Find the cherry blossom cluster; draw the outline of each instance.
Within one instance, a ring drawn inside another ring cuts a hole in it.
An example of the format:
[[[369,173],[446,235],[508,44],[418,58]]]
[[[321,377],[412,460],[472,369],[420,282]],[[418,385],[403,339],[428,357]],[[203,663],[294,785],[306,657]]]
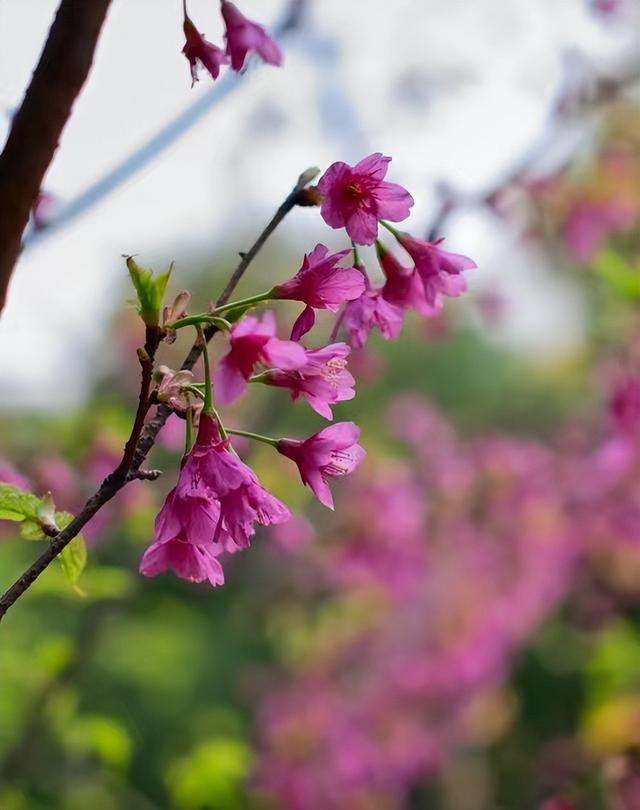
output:
[[[224,582],[220,556],[248,547],[256,526],[279,525],[291,517],[287,508],[261,485],[254,472],[237,456],[231,440],[235,434],[265,443],[296,464],[302,481],[326,507],[334,507],[328,479],[350,474],[364,458],[357,426],[351,422],[336,422],[305,439],[275,438],[224,426],[215,406],[235,404],[255,383],[287,390],[292,400],[304,400],[318,415],[332,421],[334,405],[354,398],[355,381],[346,364],[352,347],[362,347],[374,327],[387,339],[398,337],[405,312],[411,308],[426,316],[442,307],[442,296],[457,296],[465,289],[464,271],[476,265],[468,258],[442,250],[439,242],[428,242],[396,230],[390,223],[405,220],[414,201],[404,187],[384,180],[391,159],[376,152],[352,167],[344,163],[333,163],[314,187],[304,189],[306,205],[319,205],[322,218],[333,228],[344,228],[352,246],[333,253],[322,243],[306,254],[297,273],[263,293],[218,305],[201,314],[187,314],[188,294],[182,293],[164,312],[162,332],[169,339],[180,328],[215,326],[228,348],[211,372],[205,344],[204,382],[197,382],[191,370],[176,371],[160,366],[156,372],[156,398],[184,418],[187,425],[184,456],[177,484],[169,494],[156,520],[154,541],[145,553],[139,570],[150,577],[170,568],[183,579],[220,585]],[[285,300],[304,304],[286,340],[278,336],[276,316],[272,310],[254,311],[259,305]],[[301,342],[315,327],[317,310],[337,313],[330,342],[311,347]],[[379,288],[373,285],[359,257],[358,247],[375,243],[386,280]],[[407,268],[377,239],[379,223],[389,231],[415,264]],[[144,272],[130,258],[129,265],[139,284]],[[334,340],[340,328],[346,331],[346,343]],[[195,439],[190,434],[197,427]]]
[[[297,597],[296,607],[278,627],[277,643],[284,652],[289,677],[264,696],[261,717],[261,750],[256,773],[257,784],[282,808],[404,807],[411,790],[445,767],[451,757],[471,746],[490,746],[506,729],[510,713],[509,690],[502,691],[517,653],[570,593],[574,612],[586,623],[596,624],[618,593],[621,601],[638,592],[639,551],[637,494],[640,483],[640,377],[624,375],[613,386],[605,435],[596,447],[570,443],[557,450],[534,441],[499,435],[463,441],[438,411],[413,396],[393,401],[386,422],[409,449],[409,460],[387,459],[350,482],[343,512],[323,534],[323,543],[311,543],[298,531],[298,545],[288,542],[297,577],[317,588]],[[290,655],[289,637],[295,641],[296,656]]]
[[[244,67],[248,54],[255,53],[266,63],[278,66],[282,63],[282,54],[278,45],[262,26],[246,18],[234,4],[228,0],[221,0],[221,13],[225,27],[226,48],[221,48],[206,40],[189,17],[185,0],[183,29],[186,41],[182,51],[189,63],[192,81],[192,86],[199,80],[198,67],[202,66],[214,80],[218,78],[222,66],[230,64],[233,71],[240,71]]]

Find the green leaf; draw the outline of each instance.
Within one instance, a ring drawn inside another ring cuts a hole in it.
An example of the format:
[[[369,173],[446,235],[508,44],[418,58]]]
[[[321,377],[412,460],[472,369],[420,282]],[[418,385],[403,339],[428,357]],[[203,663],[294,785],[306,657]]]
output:
[[[85,567],[87,558],[86,546],[82,535],[77,535],[63,550],[59,556],[63,571],[71,583],[80,595],[85,595],[78,586],[77,582]]]
[[[78,587],[77,582],[85,567],[87,559],[87,554],[86,547],[82,533],[73,538],[59,555],[62,568],[69,581],[80,595],[84,595],[83,591]],[[65,512],[55,512],[56,525],[61,529],[65,528],[72,521],[74,517],[71,513]]]
[[[152,272],[138,265],[132,257],[128,257],[126,261],[130,276],[136,291],[138,302],[137,309],[143,321],[149,326],[159,326],[160,314],[167,285],[172,271],[173,263],[165,273],[154,276]]]
[[[227,322],[232,323],[236,322],[249,310],[255,305],[250,304],[248,305],[243,305],[227,310],[224,315],[224,318]]]
[[[608,286],[619,295],[629,300],[635,301],[640,300],[640,269],[628,264],[623,257],[610,249],[599,254],[595,262],[595,269]]]
[[[9,484],[4,483],[0,483],[0,519],[15,521],[19,522],[28,518],[37,519],[39,509],[41,502],[37,496]]]
[[[20,535],[23,539],[32,541],[33,540],[43,540],[46,536],[40,524],[30,519],[25,519],[20,526]]]

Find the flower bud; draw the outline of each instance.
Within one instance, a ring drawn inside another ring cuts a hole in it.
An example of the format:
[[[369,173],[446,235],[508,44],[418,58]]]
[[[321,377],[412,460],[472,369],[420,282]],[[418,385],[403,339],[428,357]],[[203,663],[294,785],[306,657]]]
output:
[[[173,268],[173,262],[165,273],[154,276],[152,272],[139,266],[130,255],[126,260],[131,279],[136,291],[138,302],[137,309],[142,319],[147,326],[158,326],[160,321],[160,313],[167,284]]]

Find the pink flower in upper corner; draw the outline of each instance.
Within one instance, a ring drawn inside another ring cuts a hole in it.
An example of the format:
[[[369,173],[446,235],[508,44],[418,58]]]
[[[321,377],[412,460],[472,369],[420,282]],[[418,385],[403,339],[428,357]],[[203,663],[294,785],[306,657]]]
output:
[[[623,0],[591,0],[591,6],[598,12],[605,15],[611,15],[616,13],[622,6]]]
[[[348,370],[346,358],[350,352],[350,348],[344,343],[335,343],[322,348],[306,351],[306,364],[299,369],[290,371],[273,369],[266,372],[262,381],[268,385],[289,389],[293,400],[302,396],[317,413],[328,419],[333,419],[333,414],[330,406],[336,403],[353,399],[355,395],[354,387],[355,380]]]
[[[441,304],[439,300],[433,305],[429,304],[426,298],[424,285],[415,267],[406,267],[389,251],[380,242],[376,242],[377,255],[386,280],[382,290],[382,297],[391,304],[403,310],[413,309],[422,315],[429,316],[437,314],[441,308]]]
[[[262,321],[253,316],[246,316],[232,327],[230,334],[230,351],[218,364],[214,371],[214,384],[219,401],[223,404],[230,404],[239,398],[245,390],[247,381],[258,363],[286,370],[294,370],[303,366],[306,361],[304,348],[293,341],[281,340],[275,337],[276,328],[274,315],[270,310],[264,313]]]
[[[383,181],[391,158],[375,152],[352,167],[342,162],[333,163],[318,181],[318,188],[324,198],[321,207],[321,214],[326,223],[333,228],[345,227],[348,235],[356,244],[373,245],[378,232],[378,221],[382,219],[399,222],[407,218],[414,201],[406,189],[397,184]]]
[[[331,425],[303,441],[288,439],[282,439],[278,442],[277,451],[293,460],[298,466],[301,478],[304,484],[309,486],[321,503],[331,509],[334,508],[333,498],[327,483],[327,478],[344,476],[352,473],[365,456],[365,451],[358,443],[360,429],[352,422],[342,422]]]
[[[612,233],[623,232],[632,226],[634,219],[634,213],[632,209],[615,201],[596,202],[584,200],[577,203],[572,209],[564,226],[564,240],[568,251],[572,258],[579,262],[588,262],[592,260]]]
[[[398,338],[402,328],[403,320],[403,313],[401,309],[385,300],[382,294],[382,290],[370,288],[365,291],[360,298],[347,304],[343,317],[343,324],[346,330],[350,344],[357,349],[363,348],[366,344],[371,330],[377,328],[386,340]]]
[[[247,19],[234,4],[225,0],[221,1],[221,10],[226,27],[227,54],[231,59],[232,70],[239,71],[243,66],[248,52],[254,51],[267,63],[278,66],[282,64],[282,55],[278,44],[273,40],[262,26]]]
[[[249,546],[249,538],[254,532],[254,524],[269,525],[288,520],[289,512],[285,506],[264,489],[251,469],[230,452],[228,440],[222,440],[216,422],[209,414],[201,417],[196,443],[181,469],[176,487],[170,492],[156,520],[154,542],[144,554],[140,568],[141,574],[152,576],[170,568],[180,577],[196,582],[207,580],[213,585],[222,584],[224,580],[221,566],[217,558],[223,551],[230,552]]]
[[[465,256],[446,251],[439,247],[443,239],[432,242],[416,238],[407,233],[399,232],[397,236],[398,240],[414,261],[418,273],[423,283],[426,301],[429,306],[435,308],[439,307],[439,295],[454,297],[461,295],[468,288],[463,271],[477,267],[474,261]]]
[[[326,246],[318,244],[311,253],[305,254],[301,268],[291,279],[273,288],[272,292],[275,298],[302,301],[307,305],[294,324],[291,336],[293,340],[297,340],[309,331],[315,323],[314,309],[325,309],[335,312],[342,303],[358,298],[365,289],[365,281],[362,273],[355,267],[344,268],[336,266],[339,261],[352,251],[348,249],[331,254]]]
[[[183,28],[186,39],[182,52],[189,61],[192,80],[192,87],[199,80],[198,71],[198,62],[206,69],[214,80],[218,78],[221,66],[227,64],[229,60],[224,50],[207,41],[189,18],[185,16]]]

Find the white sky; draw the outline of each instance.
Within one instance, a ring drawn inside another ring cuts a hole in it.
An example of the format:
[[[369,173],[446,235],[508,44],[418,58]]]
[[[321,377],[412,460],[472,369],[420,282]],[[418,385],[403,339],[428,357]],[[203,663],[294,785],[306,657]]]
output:
[[[570,49],[586,54],[599,66],[608,65],[640,43],[630,17],[604,25],[586,11],[580,0],[313,0],[310,29],[287,49],[284,69],[260,68],[173,147],[87,214],[25,252],[16,271],[0,326],[0,407],[79,404],[103,355],[100,337],[114,311],[130,296],[121,253],[138,253],[142,264],[153,267],[171,257],[177,260],[176,287],[180,287],[180,261],[223,239],[234,227],[261,227],[301,171],[309,165],[325,166],[337,159],[355,160],[374,150],[393,155],[391,178],[406,185],[417,199],[410,227],[420,234],[429,217],[433,182],[446,179],[462,190],[482,189],[509,166],[542,130],[548,106],[561,75],[563,53]],[[101,40],[95,66],[67,129],[44,186],[63,201],[70,200],[211,87],[208,75],[191,91],[187,63],[182,54],[180,0],[114,0]],[[580,308],[550,275],[533,277],[529,262],[484,217],[460,217],[448,234],[451,249],[471,255],[481,264],[474,283],[499,287],[510,297],[512,313],[507,329],[508,339],[538,348],[570,346],[580,335]],[[56,6],[55,0],[0,0],[0,112],[17,107],[39,53]],[[319,240],[336,241],[314,211],[299,211],[283,225],[284,234],[299,242],[301,252]],[[222,34],[216,0],[189,0],[191,17],[210,40],[219,43]],[[237,0],[244,13],[266,23],[277,18],[284,0]],[[640,0],[626,0],[636,23]]]

